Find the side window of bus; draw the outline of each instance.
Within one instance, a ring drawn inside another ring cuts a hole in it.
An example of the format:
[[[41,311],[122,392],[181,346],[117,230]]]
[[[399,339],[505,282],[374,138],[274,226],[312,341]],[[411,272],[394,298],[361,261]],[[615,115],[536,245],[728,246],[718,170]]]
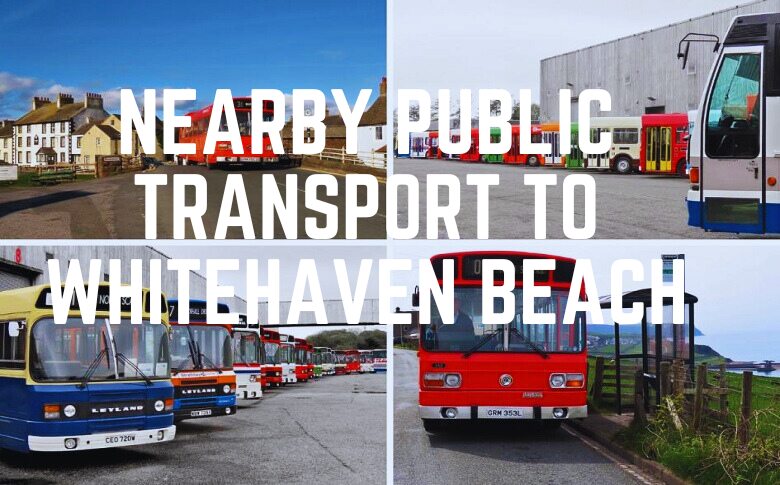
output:
[[[754,158],[758,156],[760,144],[760,109],[759,94],[761,70],[761,55],[754,53],[745,53],[741,54],[725,54],[712,93],[707,115],[705,142],[707,155],[712,158]]]
[[[613,130],[613,144],[637,144],[639,140],[638,135],[638,130],[634,128],[621,128]]]
[[[25,344],[26,330],[24,322],[14,321],[0,322],[0,368],[7,369],[24,369],[25,365]]]

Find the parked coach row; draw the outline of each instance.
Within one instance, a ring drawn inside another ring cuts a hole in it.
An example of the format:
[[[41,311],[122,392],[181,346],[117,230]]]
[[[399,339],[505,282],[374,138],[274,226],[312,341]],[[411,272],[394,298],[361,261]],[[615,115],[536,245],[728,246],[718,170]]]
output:
[[[686,175],[686,160],[688,141],[689,123],[688,114],[650,114],[636,117],[608,117],[592,119],[589,137],[591,141],[598,142],[600,133],[612,133],[612,144],[608,152],[600,155],[586,155],[578,148],[579,134],[578,123],[572,123],[571,130],[572,149],[569,155],[561,155],[559,139],[559,124],[554,122],[531,126],[531,140],[535,143],[549,143],[552,149],[550,155],[534,154],[521,154],[519,148],[519,126],[512,125],[512,141],[510,150],[503,154],[479,154],[479,130],[475,128],[471,132],[472,145],[467,152],[460,155],[447,154],[440,149],[438,131],[411,133],[409,158],[442,159],[456,159],[469,162],[516,164],[535,166],[545,165],[564,166],[571,169],[586,168],[604,169],[626,174],[630,172]],[[492,128],[490,137],[492,142],[499,142],[501,138],[500,129]],[[460,130],[454,128],[451,132],[451,140],[457,143],[460,139]]]
[[[149,290],[142,290],[142,324],[130,324],[131,298],[123,298],[120,324],[109,324],[109,285],[99,286],[95,324],[85,325],[77,302],[72,303],[65,324],[55,324],[50,286],[38,286],[0,292],[0,391],[5,397],[0,402],[0,447],[23,452],[85,450],[157,443],[174,440],[176,432],[175,422],[186,419],[233,415],[237,410],[237,399],[260,399],[264,391],[329,375],[371,372],[386,368],[386,351],[333,350],[325,347],[313,347],[305,340],[247,323],[244,315],[236,326],[209,324],[206,319],[206,301],[189,300],[189,325],[180,324],[179,301],[161,298],[159,305],[162,324],[151,324],[152,305]],[[218,313],[229,313],[228,305],[218,304]]]

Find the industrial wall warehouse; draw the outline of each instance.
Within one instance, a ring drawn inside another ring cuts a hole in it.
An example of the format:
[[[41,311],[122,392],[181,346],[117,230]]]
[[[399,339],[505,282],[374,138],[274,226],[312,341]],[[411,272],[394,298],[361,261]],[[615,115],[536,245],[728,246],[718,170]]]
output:
[[[598,88],[607,90],[612,96],[612,112],[600,114],[607,116],[637,116],[642,114],[686,112],[696,110],[714,59],[713,43],[693,43],[690,49],[687,68],[683,71],[681,60],[677,59],[678,43],[687,33],[713,34],[722,37],[735,17],[741,15],[780,11],[780,0],[762,0],[691,19],[545,59],[541,60],[540,103],[542,121],[558,120],[558,93],[560,89],[570,89],[574,96],[585,89]],[[577,98],[572,100],[572,112],[576,120]]]
[[[169,257],[159,250],[146,246],[0,246],[0,291],[49,283],[47,261],[55,258],[60,260],[62,275],[66,275],[68,260],[78,259],[82,267],[82,272],[86,277],[89,260],[98,259],[102,261],[104,280],[108,281],[109,259],[118,259],[122,261],[123,283],[129,282],[131,259],[141,259],[146,269],[150,259],[162,259],[162,272],[161,285],[163,293],[172,298],[177,296],[177,272],[164,270]],[[206,280],[201,274],[192,272],[190,279],[190,291],[192,299],[206,299]],[[233,311],[246,312],[246,302],[241,298],[233,298],[223,299]],[[149,286],[149,274],[147,269],[143,270],[144,286]]]

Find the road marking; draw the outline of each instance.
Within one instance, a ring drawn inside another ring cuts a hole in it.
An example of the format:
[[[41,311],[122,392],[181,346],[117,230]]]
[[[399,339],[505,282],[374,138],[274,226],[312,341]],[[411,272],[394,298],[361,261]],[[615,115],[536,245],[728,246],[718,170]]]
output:
[[[585,444],[592,449],[607,458],[628,474],[644,485],[664,485],[664,482],[655,479],[643,473],[639,468],[634,465],[627,463],[606,449],[567,426],[563,426],[562,429]]]

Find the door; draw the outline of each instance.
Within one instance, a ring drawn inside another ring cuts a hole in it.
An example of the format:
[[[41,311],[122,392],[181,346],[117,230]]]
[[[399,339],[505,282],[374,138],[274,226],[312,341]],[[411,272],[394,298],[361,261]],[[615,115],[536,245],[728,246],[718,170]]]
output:
[[[671,149],[671,127],[648,127],[646,130],[646,172],[670,172],[672,164]]]
[[[702,220],[704,229],[743,233],[763,233],[765,229],[766,192],[765,187],[765,156],[762,152],[762,135],[763,103],[757,101],[761,99],[761,82],[763,78],[763,47],[725,47],[721,57],[716,76],[709,89],[708,102],[700,116],[703,138],[701,145],[701,176]]]

